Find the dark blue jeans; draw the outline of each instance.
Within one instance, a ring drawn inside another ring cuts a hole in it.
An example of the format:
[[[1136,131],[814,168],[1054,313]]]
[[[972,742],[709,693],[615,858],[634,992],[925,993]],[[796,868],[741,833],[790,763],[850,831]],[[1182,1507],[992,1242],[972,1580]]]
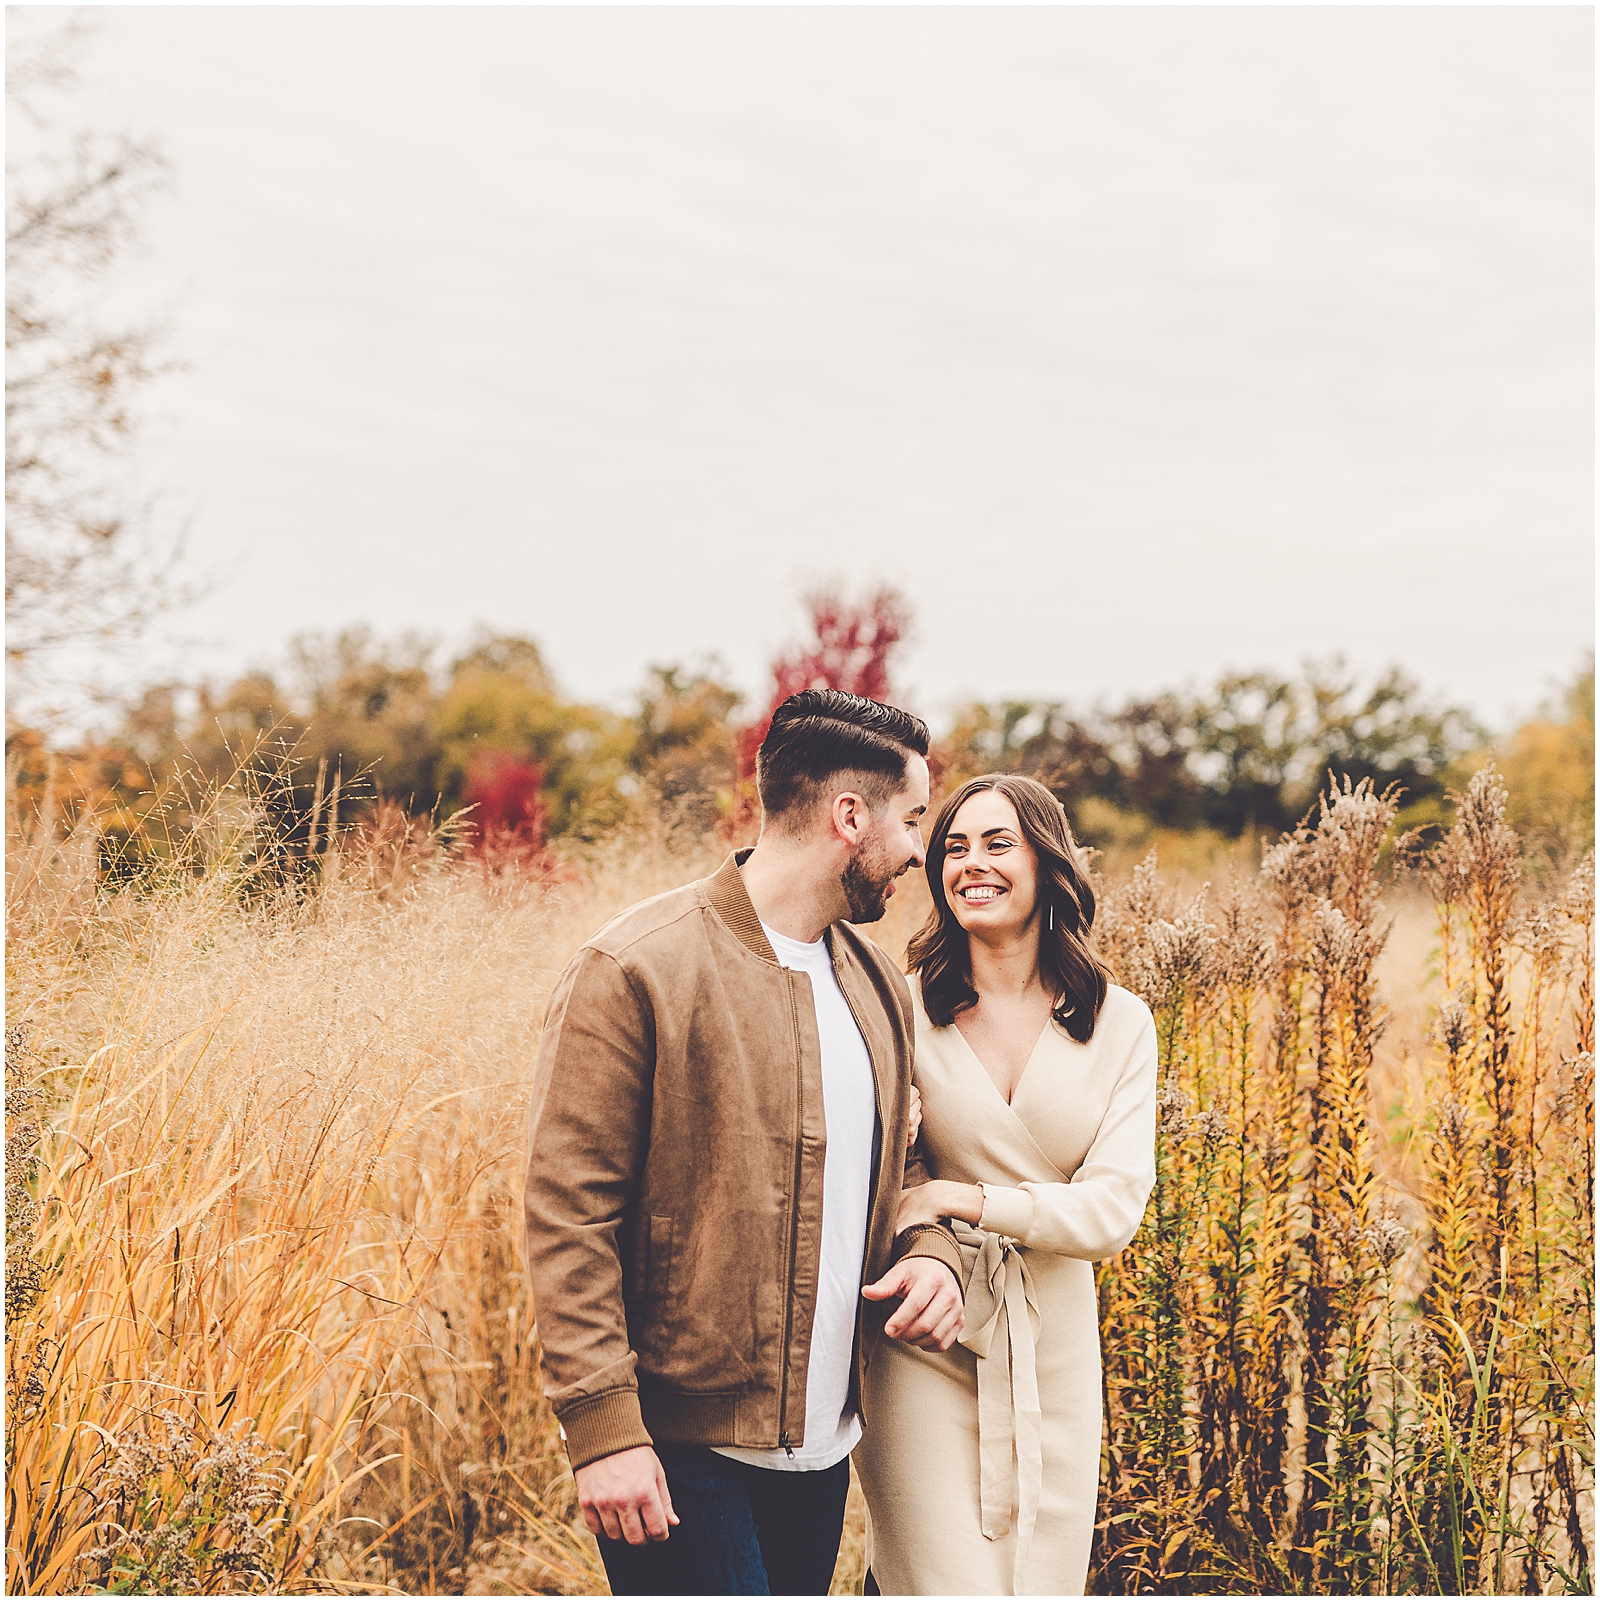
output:
[[[721,1456],[704,1446],[656,1442],[679,1523],[665,1541],[635,1546],[601,1537],[598,1542],[613,1595],[828,1595],[837,1558],[849,1481],[848,1458],[825,1470],[788,1472],[753,1467]]]

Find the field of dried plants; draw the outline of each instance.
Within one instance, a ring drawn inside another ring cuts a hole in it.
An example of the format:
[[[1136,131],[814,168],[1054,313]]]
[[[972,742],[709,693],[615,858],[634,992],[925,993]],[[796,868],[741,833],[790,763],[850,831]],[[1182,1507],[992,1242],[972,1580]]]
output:
[[[416,831],[355,830],[303,861],[272,850],[248,796],[224,790],[182,842],[111,874],[95,831],[12,821],[7,913],[7,1588],[10,1593],[596,1593],[605,1586],[536,1377],[536,1328],[518,1258],[526,1093],[546,992],[573,949],[617,909],[710,868],[725,846],[639,823],[573,859],[491,863]],[[1158,1186],[1138,1240],[1100,1270],[1109,1432],[1094,1585],[1103,1593],[1590,1593],[1593,1543],[1593,862],[1559,885],[1529,879],[1492,768],[1474,781],[1441,848],[1407,863],[1388,802],[1363,788],[1331,794],[1309,827],[1209,884],[1165,878],[1156,860],[1102,884],[1101,950],[1157,1015],[1163,1057]],[[835,1591],[860,1591],[860,1512],[854,1505]],[[908,894],[879,934],[898,953],[921,909]]]

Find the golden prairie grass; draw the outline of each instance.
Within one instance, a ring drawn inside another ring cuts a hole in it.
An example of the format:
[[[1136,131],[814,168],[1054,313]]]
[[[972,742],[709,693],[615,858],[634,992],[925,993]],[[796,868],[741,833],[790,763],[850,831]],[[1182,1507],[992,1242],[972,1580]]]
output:
[[[599,1580],[591,1544],[573,1529],[569,1479],[536,1380],[533,1320],[521,1274],[517,1227],[527,1084],[547,987],[572,950],[608,913],[697,869],[645,839],[620,840],[591,872],[531,881],[433,858],[397,876],[398,861],[326,855],[314,885],[269,885],[220,826],[134,889],[97,890],[94,837],[14,839],[8,918],[8,1135],[14,1167],[30,1168],[31,1243],[7,1267],[39,1275],[34,1304],[8,1304],[8,1585],[13,1593],[58,1592],[94,1582],[146,1589],[452,1589],[497,1574],[512,1588],[592,1589]],[[217,1521],[223,1448],[249,1455],[254,1512],[234,1528]]]
[[[266,850],[251,797],[225,790],[173,853],[111,874],[94,832],[13,827],[8,902],[7,1582],[9,1591],[599,1592],[605,1585],[538,1382],[536,1333],[518,1246],[527,1089],[547,989],[576,946],[621,907],[707,870],[716,848],[644,825],[553,871],[495,870],[410,832],[375,829],[300,864]],[[1158,1014],[1163,1052],[1161,1183],[1138,1241],[1102,1271],[1109,1429],[1095,1575],[1103,1591],[1560,1588],[1585,1582],[1591,1542],[1592,1212],[1583,1213],[1582,1173],[1592,1174],[1592,898],[1581,887],[1536,907],[1510,879],[1490,788],[1481,789],[1471,827],[1432,869],[1444,924],[1417,887],[1387,885],[1390,815],[1370,793],[1335,797],[1318,827],[1209,891],[1146,867],[1102,883],[1104,951]],[[897,954],[924,911],[926,891],[908,877],[877,934]],[[834,1590],[860,1591],[863,1513],[854,1495]]]

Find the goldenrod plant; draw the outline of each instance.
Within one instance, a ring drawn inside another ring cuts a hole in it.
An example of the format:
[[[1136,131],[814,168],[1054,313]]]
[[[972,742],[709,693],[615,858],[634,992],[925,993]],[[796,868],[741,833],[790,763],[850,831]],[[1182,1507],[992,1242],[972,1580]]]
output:
[[[1312,819],[1264,852],[1260,872],[1182,901],[1151,860],[1106,891],[1100,941],[1119,976],[1152,1005],[1162,1049],[1157,1184],[1141,1235],[1100,1273],[1108,1427],[1095,1586],[1103,1593],[1591,1593],[1593,1540],[1593,857],[1553,899],[1529,904],[1504,786],[1491,763],[1458,795],[1453,826],[1420,864],[1437,916],[1432,1025],[1422,1055],[1375,1072],[1388,1016],[1376,975],[1393,919],[1379,896],[1415,894],[1395,832],[1396,797],[1349,781],[1329,787]]]

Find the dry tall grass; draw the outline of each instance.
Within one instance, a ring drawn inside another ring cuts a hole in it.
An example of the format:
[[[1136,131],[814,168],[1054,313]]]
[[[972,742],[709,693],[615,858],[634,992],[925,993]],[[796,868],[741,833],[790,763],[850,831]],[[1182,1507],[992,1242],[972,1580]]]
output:
[[[92,831],[14,830],[8,891],[7,1587],[14,1594],[84,1589],[526,1593],[604,1589],[536,1374],[535,1332],[517,1247],[526,1090],[545,993],[573,948],[617,909],[711,866],[713,848],[640,828],[558,872],[496,871],[418,838],[380,830],[298,865],[265,849],[248,796],[226,792],[181,847],[109,876]],[[1447,908],[1437,1007],[1402,996],[1407,1050],[1383,1052],[1376,982],[1388,808],[1366,793],[1336,797],[1318,828],[1211,896],[1178,895],[1151,866],[1104,887],[1106,952],[1158,1012],[1164,1056],[1161,1182],[1140,1240],[1103,1272],[1110,1437],[1097,1571],[1102,1589],[1472,1589],[1583,1584],[1589,1560],[1592,1366],[1592,900],[1581,886],[1542,908],[1523,905],[1491,785],[1480,786],[1432,875]],[[855,1502],[835,1590],[860,1589],[860,1510]],[[881,936],[898,949],[920,910],[917,892],[897,897]]]
[[[8,1138],[13,1172],[34,1170],[7,1223],[32,1223],[37,1239],[8,1266],[8,1286],[38,1266],[32,1292],[8,1297],[8,1586],[13,1593],[59,1592],[93,1582],[137,1589],[593,1589],[601,1582],[588,1536],[574,1531],[569,1478],[536,1378],[533,1328],[517,1243],[527,1084],[547,987],[574,947],[612,912],[699,869],[646,836],[620,840],[588,869],[532,880],[413,850],[326,855],[304,882],[268,883],[246,818],[222,806],[181,855],[113,894],[98,888],[94,837],[14,839],[8,911]]]

